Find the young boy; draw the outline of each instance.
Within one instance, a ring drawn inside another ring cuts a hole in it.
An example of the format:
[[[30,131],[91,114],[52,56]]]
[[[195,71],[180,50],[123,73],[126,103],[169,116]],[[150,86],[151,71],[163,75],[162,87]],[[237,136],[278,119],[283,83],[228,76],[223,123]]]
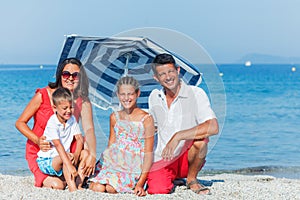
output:
[[[84,177],[80,173],[78,174],[75,166],[77,165],[81,152],[83,148],[83,138],[78,124],[74,116],[72,115],[73,111],[73,102],[72,93],[68,89],[64,88],[59,88],[53,92],[52,96],[53,108],[55,112],[48,121],[45,129],[44,134],[49,142],[55,147],[48,151],[44,152],[40,150],[38,154],[37,162],[39,167],[43,173],[59,177],[63,174],[69,188],[69,191],[73,191],[77,190],[76,181],[80,188]],[[74,137],[75,137],[76,141],[76,150],[74,153],[70,153],[70,147]]]

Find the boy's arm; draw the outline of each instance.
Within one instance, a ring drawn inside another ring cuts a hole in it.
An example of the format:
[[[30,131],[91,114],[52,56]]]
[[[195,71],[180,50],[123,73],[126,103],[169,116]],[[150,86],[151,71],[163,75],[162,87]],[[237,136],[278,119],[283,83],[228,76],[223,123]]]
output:
[[[72,174],[73,177],[76,177],[78,175],[77,172],[76,168],[73,165],[64,148],[59,139],[56,139],[52,140],[52,142],[58,153],[62,161],[64,166],[67,167],[68,170],[70,174]]]

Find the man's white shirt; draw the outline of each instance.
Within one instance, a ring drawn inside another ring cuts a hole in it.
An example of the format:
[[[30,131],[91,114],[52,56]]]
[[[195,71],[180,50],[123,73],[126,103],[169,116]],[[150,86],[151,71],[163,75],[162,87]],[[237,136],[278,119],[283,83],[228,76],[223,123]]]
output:
[[[181,83],[181,87],[179,93],[170,106],[170,108],[168,108],[165,94],[163,89],[160,90],[156,89],[152,91],[149,97],[149,113],[153,116],[155,125],[157,128],[156,143],[154,153],[154,162],[158,161],[162,159],[161,155],[162,151],[165,147],[168,142],[175,133],[179,131],[189,129],[210,119],[216,118],[215,114],[211,108],[209,100],[204,90],[198,87],[186,85],[182,80]],[[185,141],[180,141],[174,153],[176,157],[180,154],[184,145]]]

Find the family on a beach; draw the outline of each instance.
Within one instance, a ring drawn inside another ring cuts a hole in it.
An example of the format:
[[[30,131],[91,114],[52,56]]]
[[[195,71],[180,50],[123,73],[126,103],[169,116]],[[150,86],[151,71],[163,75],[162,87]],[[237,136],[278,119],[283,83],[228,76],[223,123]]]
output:
[[[61,62],[57,68],[55,82],[51,82],[44,88],[38,89],[16,122],[16,128],[28,139],[26,145],[26,158],[29,167],[35,178],[35,186],[57,189],[68,189],[72,191],[86,187],[96,192],[119,193],[133,193],[140,197],[149,194],[170,194],[174,188],[174,180],[185,177],[187,188],[198,194],[209,194],[210,190],[199,183],[197,177],[205,162],[209,137],[218,133],[219,129],[217,120],[206,93],[199,87],[187,85],[179,76],[180,69],[171,54],[158,54],[152,62],[153,78],[162,85],[162,90],[154,89],[149,96],[149,113],[137,107],[137,100],[140,94],[139,83],[135,78],[128,76],[120,78],[116,84],[116,93],[122,109],[112,111],[110,118],[110,130],[107,148],[102,152],[99,160],[97,160],[96,141],[91,103],[89,99],[89,81],[83,65],[77,58],[68,58]],[[29,119],[34,118],[33,129],[28,126]]]

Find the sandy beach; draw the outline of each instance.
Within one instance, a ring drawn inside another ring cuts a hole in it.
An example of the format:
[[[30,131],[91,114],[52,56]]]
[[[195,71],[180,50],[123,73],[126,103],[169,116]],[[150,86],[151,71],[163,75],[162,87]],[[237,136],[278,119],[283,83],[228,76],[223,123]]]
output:
[[[189,190],[187,190],[185,186],[177,186],[174,193],[165,195],[148,195],[144,197],[137,197],[131,194],[114,194],[96,193],[87,189],[70,193],[68,190],[61,191],[43,188],[37,188],[33,186],[33,176],[21,176],[1,175],[0,173],[0,199],[34,199],[38,200],[55,199],[116,199],[120,200],[124,199],[136,199],[140,198],[145,199],[165,200],[172,199],[221,199],[273,199],[271,200],[280,199],[300,199],[300,179],[293,179],[277,178],[270,176],[251,176],[232,174],[223,174],[211,176],[207,176],[199,177],[200,181],[210,185],[212,195],[198,195]]]

